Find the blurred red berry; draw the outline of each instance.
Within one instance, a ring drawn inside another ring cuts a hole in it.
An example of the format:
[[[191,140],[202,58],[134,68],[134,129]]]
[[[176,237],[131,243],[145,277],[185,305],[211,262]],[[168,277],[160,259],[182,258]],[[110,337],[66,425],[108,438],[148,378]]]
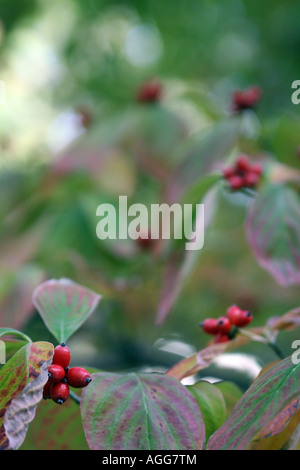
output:
[[[246,310],[243,310],[240,315],[240,317],[236,325],[236,326],[241,327],[247,326],[253,319],[253,316],[251,312]]]
[[[251,172],[255,173],[260,176],[262,174],[263,170],[263,166],[259,163],[253,163],[251,166]]]
[[[152,103],[156,102],[160,100],[162,96],[162,87],[161,83],[155,80],[144,83],[137,92],[136,98],[138,102],[148,103]]]
[[[226,314],[227,317],[234,326],[241,327],[245,326],[248,324],[252,321],[253,317],[252,313],[246,310],[242,310],[241,308],[236,305],[232,305],[227,309]]]
[[[234,190],[238,190],[242,188],[243,186],[243,179],[242,177],[238,175],[235,175],[228,178],[228,182],[231,189]]]
[[[244,91],[240,91],[240,90],[234,92],[232,96],[232,110],[238,112],[247,109],[251,109],[255,107],[257,105],[261,98],[262,93],[260,88],[256,86],[254,86],[249,88]]]
[[[218,325],[218,321],[217,319],[207,318],[199,325],[201,325],[204,332],[208,334],[214,335],[218,333],[219,331]]]
[[[229,187],[233,190],[239,190],[243,188],[243,187],[254,188],[258,183],[263,170],[263,166],[258,163],[251,164],[248,156],[243,154],[238,157],[236,161],[234,166],[229,167],[223,170],[223,177],[228,181]]]
[[[256,173],[252,171],[247,172],[243,178],[243,186],[250,187],[255,187],[259,181],[260,176]]]
[[[236,170],[239,172],[246,172],[250,170],[250,164],[249,159],[247,155],[240,155],[236,161]]]
[[[144,233],[143,236],[139,236],[137,239],[137,242],[141,249],[146,251],[150,249],[153,245],[154,241],[155,240],[151,238],[151,230],[149,230],[148,233]]]
[[[234,176],[236,171],[234,167],[228,167],[223,170],[223,175],[225,179],[227,179],[233,176]]]
[[[230,321],[227,317],[220,317],[217,321],[218,328],[218,332],[224,334],[228,334],[231,329],[232,325]]]
[[[214,343],[218,344],[219,343],[224,343],[230,341],[230,339],[228,335],[229,334],[218,333],[215,338],[214,341]]]
[[[236,325],[240,318],[240,317],[242,310],[236,305],[232,305],[227,309],[226,314],[227,318],[230,320],[231,324]]]

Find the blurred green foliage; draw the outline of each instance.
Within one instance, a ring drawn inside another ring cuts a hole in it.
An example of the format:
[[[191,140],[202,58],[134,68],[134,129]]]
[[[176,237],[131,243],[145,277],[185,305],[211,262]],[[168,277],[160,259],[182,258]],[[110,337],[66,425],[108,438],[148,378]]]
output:
[[[28,271],[35,279],[68,277],[103,294],[104,298],[98,311],[72,340],[74,362],[87,364],[102,369],[167,368],[183,356],[201,348],[208,342],[197,323],[204,318],[220,316],[233,301],[254,312],[254,325],[262,325],[270,316],[279,315],[298,305],[298,287],[284,288],[259,267],[246,241],[244,229],[245,212],[249,202],[246,197],[228,194],[220,182],[217,192],[217,211],[206,235],[205,245],[194,270],[165,323],[160,327],[154,325],[166,257],[156,258],[130,244],[125,247],[101,243],[96,237],[96,207],[103,202],[116,202],[118,194],[127,194],[131,200],[149,204],[160,201],[164,179],[182,157],[185,139],[230,118],[230,99],[233,90],[256,84],[263,90],[263,97],[256,114],[245,115],[242,122],[245,132],[238,135],[236,144],[223,151],[230,160],[240,151],[300,168],[296,150],[299,143],[299,110],[291,101],[291,83],[300,77],[299,51],[300,39],[298,23],[300,4],[296,0],[286,3],[233,0],[115,1],[109,0],[19,1],[0,0],[0,79],[6,82],[7,104],[1,107],[0,146],[0,320],[6,326],[13,319],[12,327],[22,327],[34,339],[50,339],[38,315],[17,320],[19,309],[28,310],[33,278],[28,283]],[[139,84],[152,77],[158,77],[163,85],[162,103],[154,107],[144,107],[134,101]],[[262,363],[273,359],[272,353],[253,344],[244,350],[259,356]],[[290,336],[282,335],[283,346],[289,354]],[[222,153],[223,140],[217,142]]]

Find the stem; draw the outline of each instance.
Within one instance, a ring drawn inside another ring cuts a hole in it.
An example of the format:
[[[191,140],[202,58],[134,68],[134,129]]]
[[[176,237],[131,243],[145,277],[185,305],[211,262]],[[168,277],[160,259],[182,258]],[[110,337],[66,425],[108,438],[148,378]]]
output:
[[[276,355],[282,360],[283,359],[285,359],[285,356],[281,350],[275,343],[271,342],[270,342],[268,343],[267,343],[271,348]]]
[[[247,188],[241,188],[240,192],[241,192],[246,195],[252,198],[255,198],[256,196],[256,192],[254,191],[252,191]]]
[[[78,397],[71,389],[69,392],[69,396],[79,405],[80,405],[80,397]]]

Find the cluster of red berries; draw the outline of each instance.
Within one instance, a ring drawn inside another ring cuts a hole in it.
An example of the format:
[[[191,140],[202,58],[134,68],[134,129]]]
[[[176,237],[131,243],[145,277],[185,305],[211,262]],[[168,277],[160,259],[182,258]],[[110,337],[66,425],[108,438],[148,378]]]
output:
[[[238,327],[243,327],[247,325],[252,321],[253,317],[252,312],[242,309],[236,305],[233,305],[228,308],[226,312],[226,316],[219,317],[218,319],[210,318],[205,319],[200,325],[205,333],[216,336],[215,337],[214,343],[221,343],[226,342],[233,338],[236,332]]]
[[[156,80],[150,80],[141,85],[141,86],[137,92],[136,96],[136,100],[139,102],[144,103],[153,103],[157,102],[161,99],[162,95],[162,86],[160,82]]]
[[[255,188],[259,181],[263,171],[263,166],[259,163],[251,163],[247,155],[240,155],[233,166],[228,167],[224,169],[223,174],[224,177],[227,181],[231,189],[235,191],[239,190],[242,188]]]
[[[62,404],[69,398],[69,386],[76,388],[82,388],[88,385],[92,379],[90,373],[83,368],[79,367],[68,368],[71,360],[71,356],[69,348],[63,343],[59,345],[55,347],[51,366],[48,369],[48,380],[43,389],[43,399],[51,399],[58,404]]]
[[[234,112],[238,112],[242,111],[246,109],[253,109],[257,105],[261,98],[262,93],[260,88],[256,86],[253,86],[243,91],[239,90],[235,91],[232,96],[232,109]]]

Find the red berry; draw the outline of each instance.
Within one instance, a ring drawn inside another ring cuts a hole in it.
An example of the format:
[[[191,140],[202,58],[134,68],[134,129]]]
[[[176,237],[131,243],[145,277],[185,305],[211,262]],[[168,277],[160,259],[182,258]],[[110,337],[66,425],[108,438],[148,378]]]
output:
[[[57,384],[52,384],[50,389],[51,397],[53,401],[59,404],[62,404],[68,399],[69,395],[69,385],[61,382]]]
[[[230,341],[230,339],[228,335],[227,334],[219,333],[218,333],[215,338],[214,343],[222,343]]]
[[[162,93],[162,88],[161,84],[157,81],[152,80],[154,81],[149,81],[143,84],[138,91],[136,97],[137,101],[147,103],[153,103],[159,101],[161,97]]]
[[[238,320],[239,321],[242,310],[236,305],[232,305],[227,309],[226,314],[227,317],[233,325],[237,325]]]
[[[248,187],[252,187],[256,186],[259,181],[260,176],[257,173],[250,171],[244,176],[243,181],[244,186]]]
[[[137,238],[137,242],[139,246],[141,249],[146,251],[152,248],[154,243],[154,239],[152,239],[151,234],[151,230],[149,230],[146,234],[146,232],[142,234]]]
[[[57,346],[54,350],[53,360],[53,364],[57,364],[61,366],[61,367],[65,369],[69,366],[71,358],[71,356],[69,348],[63,343],[62,344]]]
[[[91,381],[91,376],[89,372],[83,368],[79,367],[73,367],[68,370],[66,376],[67,381],[69,385],[75,388],[82,388],[88,385]]]
[[[260,100],[262,93],[261,89],[257,86],[253,86],[247,90],[248,101],[252,106],[256,105],[259,100]]]
[[[49,381],[52,383],[58,383],[62,381],[64,379],[65,375],[65,369],[61,366],[58,364],[51,364],[48,369],[48,371]]]
[[[232,325],[230,321],[227,317],[220,317],[217,321],[218,328],[218,332],[224,334],[228,334],[231,329]]]
[[[50,389],[51,399],[60,405],[62,405],[69,398],[70,388],[69,390],[69,385],[62,382],[58,383],[60,384],[52,384]]]
[[[242,188],[243,186],[243,179],[242,177],[238,175],[231,176],[228,180],[229,185],[232,190],[238,190]]]
[[[51,397],[50,388],[51,390],[51,382],[48,380],[44,386],[43,391],[43,398],[46,399],[50,399]]]
[[[232,100],[232,109],[235,111],[241,111],[245,109],[254,108],[259,101],[261,97],[261,91],[259,87],[253,86],[244,91],[236,91],[233,93]]]
[[[234,167],[228,167],[223,170],[223,175],[225,179],[227,179],[235,175],[235,171],[236,171]]]
[[[259,163],[255,163],[251,165],[251,172],[255,173],[260,176],[262,174],[263,170],[263,166]]]
[[[200,325],[205,333],[214,335],[218,333],[218,322],[216,319],[208,318],[201,323],[200,324]]]
[[[237,171],[244,172],[250,171],[249,170],[250,168],[250,164],[249,159],[247,155],[243,155],[239,156],[236,162],[236,167]]]
[[[251,312],[246,310],[242,310],[244,311],[241,311],[240,317],[236,325],[236,326],[241,327],[243,327],[247,325],[253,320],[253,316]]]
[[[239,307],[235,305],[233,305],[228,308],[226,313],[227,317],[233,325],[238,326],[236,327],[241,327],[245,326],[251,322],[253,318],[253,316],[250,311],[244,310],[243,310]]]

